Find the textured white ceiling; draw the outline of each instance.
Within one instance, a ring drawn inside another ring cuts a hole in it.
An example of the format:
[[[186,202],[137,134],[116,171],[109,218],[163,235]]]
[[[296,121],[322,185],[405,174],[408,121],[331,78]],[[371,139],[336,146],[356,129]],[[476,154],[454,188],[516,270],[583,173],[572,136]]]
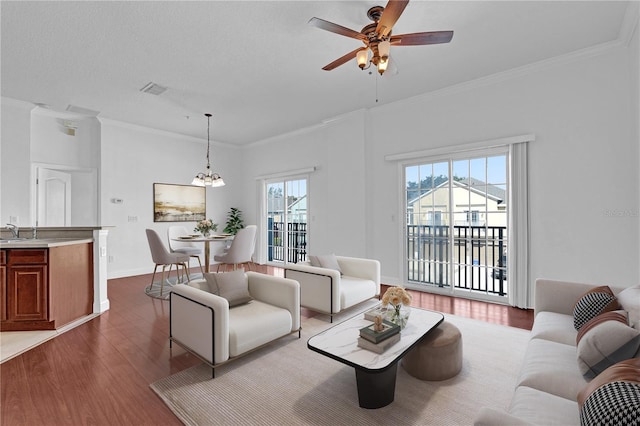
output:
[[[383,1],[163,1],[43,1],[1,1],[1,96],[42,104],[63,112],[69,104],[101,112],[99,116],[202,138],[206,136],[205,112],[212,113],[212,140],[232,144],[245,144],[312,125],[347,112],[376,105],[376,86],[378,105],[399,100],[618,39],[629,1],[411,1],[393,29],[394,34],[453,29],[454,37],[450,44],[426,46],[392,47],[391,54],[399,73],[380,77],[361,70],[352,61],[328,73],[320,68],[362,44],[356,40],[330,33],[306,24],[313,15],[359,31],[369,21],[365,14],[370,6],[387,4]],[[169,87],[165,93],[157,97],[138,91],[150,81]]]

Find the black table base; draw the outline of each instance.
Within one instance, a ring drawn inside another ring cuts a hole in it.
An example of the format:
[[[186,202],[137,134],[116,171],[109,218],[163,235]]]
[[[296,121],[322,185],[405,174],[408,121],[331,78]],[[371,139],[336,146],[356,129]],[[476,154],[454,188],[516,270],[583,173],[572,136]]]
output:
[[[396,379],[397,367],[397,361],[388,368],[381,372],[368,372],[364,370],[356,368],[356,376],[359,404],[360,407],[370,409],[382,408],[394,401]]]

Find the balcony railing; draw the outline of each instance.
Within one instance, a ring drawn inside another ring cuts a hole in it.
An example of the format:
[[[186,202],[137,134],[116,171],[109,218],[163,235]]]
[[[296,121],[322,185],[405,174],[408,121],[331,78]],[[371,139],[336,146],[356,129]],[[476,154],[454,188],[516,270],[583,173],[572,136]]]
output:
[[[503,296],[507,295],[506,270],[506,252],[507,232],[506,227],[490,226],[453,226],[453,252],[451,249],[450,230],[449,226],[415,225],[407,225],[407,265],[408,281],[441,287],[447,287],[454,285],[456,289],[462,289]],[[285,224],[268,219],[268,261],[284,261],[295,263],[307,260],[307,223],[301,222],[287,223],[285,233]],[[453,274],[449,265],[453,261]]]
[[[268,261],[285,261],[285,250],[286,252],[286,261],[290,263],[296,263],[305,261],[307,254],[306,250],[307,246],[307,223],[299,222],[287,223],[286,230],[284,222],[278,222],[268,219]],[[285,237],[286,239],[286,251],[285,248]]]
[[[506,270],[506,248],[507,236],[506,227],[490,226],[455,226],[407,225],[407,268],[409,281],[441,287],[448,287],[452,285],[456,288],[503,296],[507,295]],[[450,239],[450,228],[454,234]],[[452,262],[453,270],[449,267]]]

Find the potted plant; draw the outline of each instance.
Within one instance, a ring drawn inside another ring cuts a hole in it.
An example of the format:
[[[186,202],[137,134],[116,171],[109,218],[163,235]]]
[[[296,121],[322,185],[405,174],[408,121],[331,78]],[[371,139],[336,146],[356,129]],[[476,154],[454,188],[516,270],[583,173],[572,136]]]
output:
[[[224,232],[230,234],[235,235],[240,228],[241,230],[244,226],[242,215],[242,211],[238,208],[232,207],[229,211],[225,228],[224,227]]]

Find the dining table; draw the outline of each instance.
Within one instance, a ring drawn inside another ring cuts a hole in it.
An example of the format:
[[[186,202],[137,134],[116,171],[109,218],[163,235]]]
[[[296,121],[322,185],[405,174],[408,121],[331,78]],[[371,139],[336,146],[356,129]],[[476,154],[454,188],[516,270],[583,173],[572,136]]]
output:
[[[223,234],[218,234],[207,236],[194,234],[190,235],[181,236],[171,239],[175,241],[186,242],[204,242],[205,268],[205,273],[210,272],[210,246],[212,242],[217,243],[226,243],[233,240],[234,236],[232,234]]]

